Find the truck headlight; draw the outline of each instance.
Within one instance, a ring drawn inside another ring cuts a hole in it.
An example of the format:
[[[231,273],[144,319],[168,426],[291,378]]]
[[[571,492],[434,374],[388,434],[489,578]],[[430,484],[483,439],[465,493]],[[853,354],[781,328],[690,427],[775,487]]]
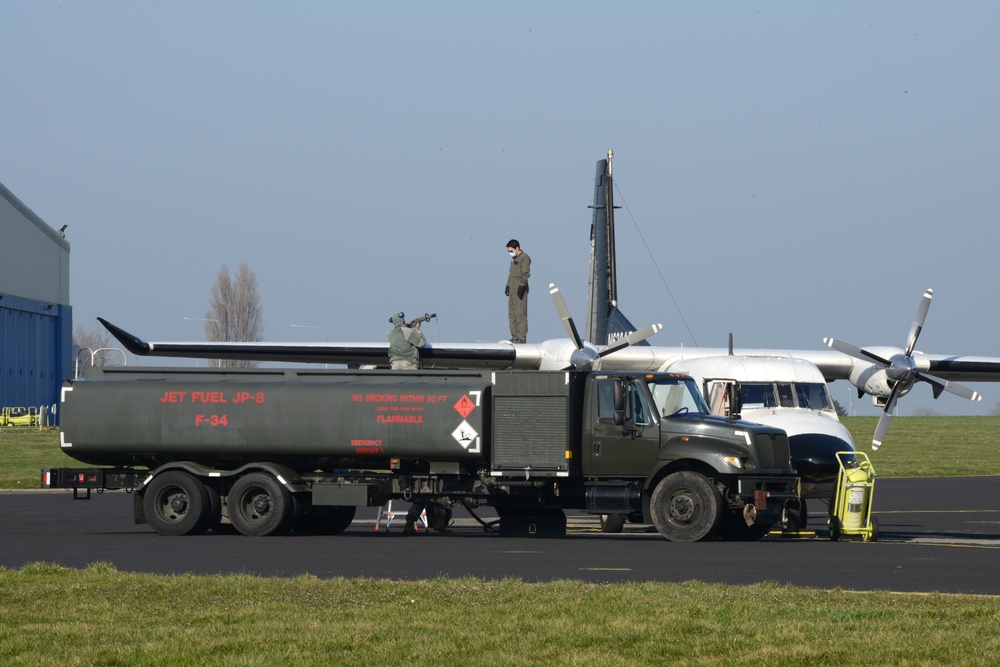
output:
[[[743,468],[742,458],[735,456],[722,456],[723,460],[729,465],[736,468]]]

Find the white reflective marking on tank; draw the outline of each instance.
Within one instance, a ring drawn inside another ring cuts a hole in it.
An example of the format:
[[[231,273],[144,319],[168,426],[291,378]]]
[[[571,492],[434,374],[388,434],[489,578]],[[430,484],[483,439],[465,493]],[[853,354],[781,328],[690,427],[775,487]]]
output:
[[[221,477],[222,473],[218,472],[210,472],[209,475],[209,477]]]
[[[73,387],[67,387],[65,386],[61,388],[61,395],[60,402],[65,402],[67,392],[73,391]]]
[[[745,439],[748,446],[752,444],[751,437],[749,433],[750,432],[742,431],[737,431],[736,430],[735,435],[742,435]]]
[[[280,484],[281,483],[283,485],[287,485],[287,483],[283,478],[281,475],[277,475],[276,477]]]
[[[557,472],[556,475],[558,477],[568,477],[570,473],[566,472]]]
[[[150,483],[154,476],[150,475],[143,481],[142,486],[146,486]]]
[[[72,443],[65,441],[65,433],[62,431],[60,431],[60,444],[62,448],[72,448]]]

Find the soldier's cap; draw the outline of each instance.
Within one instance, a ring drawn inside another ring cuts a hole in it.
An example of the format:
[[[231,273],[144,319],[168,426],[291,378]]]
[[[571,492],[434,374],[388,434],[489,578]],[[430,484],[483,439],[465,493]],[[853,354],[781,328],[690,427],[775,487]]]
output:
[[[389,317],[389,322],[395,325],[402,323],[406,320],[403,312],[399,312]]]

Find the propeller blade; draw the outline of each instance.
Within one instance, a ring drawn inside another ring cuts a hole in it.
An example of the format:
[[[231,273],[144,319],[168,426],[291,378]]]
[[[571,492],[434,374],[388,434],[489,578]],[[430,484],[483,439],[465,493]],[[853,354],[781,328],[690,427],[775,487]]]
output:
[[[873,451],[877,451],[881,445],[888,429],[891,418],[891,414],[884,412],[880,415],[875,434],[873,435],[872,448]]]
[[[883,442],[891,420],[891,411],[894,409],[898,394],[899,384],[893,386],[884,409],[879,419],[875,433],[873,437],[872,446],[873,451],[877,450]]]
[[[554,283],[549,283],[549,290],[558,313],[569,335],[578,350],[583,350],[584,346],[583,341],[576,328],[570,312],[566,303],[559,289]]]
[[[923,326],[933,294],[933,290],[928,288],[925,292],[918,307],[915,317],[908,334],[904,356],[909,357],[912,353]]]
[[[934,398],[938,397],[942,391],[947,391],[958,396],[974,401],[981,401],[982,395],[972,389],[960,384],[944,380],[938,377],[918,372],[915,377],[932,385],[934,389]]]
[[[598,356],[602,358],[621,349],[638,343],[648,338],[656,333],[663,328],[662,324],[657,323],[643,328],[630,334],[626,337],[617,341],[600,351]]]
[[[834,338],[823,338],[824,343],[833,349],[853,357],[865,360],[871,360],[886,366],[891,366],[891,362],[883,358],[864,349]]]

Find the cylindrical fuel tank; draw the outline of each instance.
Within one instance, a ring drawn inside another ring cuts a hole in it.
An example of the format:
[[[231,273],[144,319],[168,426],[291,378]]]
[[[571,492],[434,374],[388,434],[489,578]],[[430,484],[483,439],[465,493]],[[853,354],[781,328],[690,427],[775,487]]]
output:
[[[259,369],[242,371],[183,368],[90,368],[85,379],[64,385],[60,415],[63,452],[87,464],[156,466],[171,460],[189,460],[219,466],[256,461],[284,462],[300,470],[379,466],[391,458],[478,463],[483,460],[486,447],[484,417],[491,387],[489,372]]]

